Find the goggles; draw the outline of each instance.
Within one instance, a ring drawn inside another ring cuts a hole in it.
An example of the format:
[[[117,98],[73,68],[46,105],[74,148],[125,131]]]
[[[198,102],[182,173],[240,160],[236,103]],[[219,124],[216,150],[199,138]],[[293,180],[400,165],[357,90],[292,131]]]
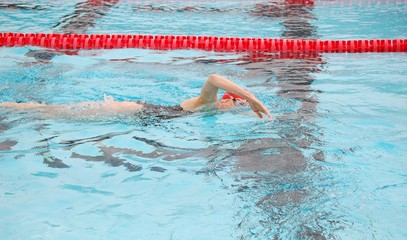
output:
[[[238,95],[234,94],[230,92],[226,92],[222,97],[222,99],[232,99],[236,106],[237,105],[242,105],[242,106],[247,104],[247,100]]]

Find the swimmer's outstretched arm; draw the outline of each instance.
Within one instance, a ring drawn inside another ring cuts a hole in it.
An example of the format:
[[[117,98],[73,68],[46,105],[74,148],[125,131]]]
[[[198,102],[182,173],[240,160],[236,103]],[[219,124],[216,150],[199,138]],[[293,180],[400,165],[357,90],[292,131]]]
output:
[[[127,101],[119,102],[113,100],[105,101],[97,101],[68,104],[49,105],[36,103],[26,103],[4,102],[0,103],[0,107],[4,107],[16,110],[25,110],[30,111],[37,112],[46,117],[51,117],[57,115],[61,116],[66,115],[66,116],[77,115],[89,115],[110,116],[118,114],[133,114],[139,112],[144,107],[140,104],[135,102],[131,102]]]
[[[246,90],[242,88],[228,79],[218,75],[212,74],[207,80],[201,90],[200,96],[188,100],[182,103],[181,106],[184,110],[193,110],[203,105],[210,103],[216,103],[218,100],[218,90],[221,89],[238,95],[242,97],[248,101],[252,109],[257,115],[258,117],[262,118],[263,114],[269,117],[271,117],[268,110],[253,94]]]

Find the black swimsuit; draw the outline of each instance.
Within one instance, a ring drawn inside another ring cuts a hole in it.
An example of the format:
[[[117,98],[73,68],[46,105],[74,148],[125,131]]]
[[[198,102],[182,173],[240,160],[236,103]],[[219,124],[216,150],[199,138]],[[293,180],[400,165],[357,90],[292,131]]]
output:
[[[145,103],[141,103],[143,106],[141,112],[137,113],[145,116],[151,117],[155,117],[161,119],[170,119],[185,116],[192,113],[193,112],[183,110],[183,109],[180,105],[174,106],[166,106],[150,104]]]

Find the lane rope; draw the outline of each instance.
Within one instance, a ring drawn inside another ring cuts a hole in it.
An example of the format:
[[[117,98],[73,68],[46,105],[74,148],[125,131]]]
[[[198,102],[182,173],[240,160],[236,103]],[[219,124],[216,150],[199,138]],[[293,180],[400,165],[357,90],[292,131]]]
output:
[[[255,38],[224,37],[210,36],[184,36],[162,35],[139,35],[117,34],[73,34],[45,33],[17,33],[8,32],[4,33],[0,33],[0,47],[13,47],[34,46],[59,50],[79,50],[102,49],[135,48],[139,48],[160,50],[193,49],[212,51],[233,51],[242,52],[253,51],[276,52],[324,52],[329,53],[334,52],[341,53],[348,52],[352,53],[361,52],[407,52],[407,39],[380,39],[358,40],[323,40],[317,39],[313,40],[293,39]]]

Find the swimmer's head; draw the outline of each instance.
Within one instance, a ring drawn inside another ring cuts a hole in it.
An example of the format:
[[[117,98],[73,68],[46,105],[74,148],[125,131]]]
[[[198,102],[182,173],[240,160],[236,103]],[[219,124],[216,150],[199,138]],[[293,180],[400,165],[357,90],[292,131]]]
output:
[[[240,96],[236,94],[234,94],[230,92],[226,92],[222,97],[220,101],[218,102],[217,107],[219,109],[227,109],[237,105],[246,105],[247,101],[247,100]]]

